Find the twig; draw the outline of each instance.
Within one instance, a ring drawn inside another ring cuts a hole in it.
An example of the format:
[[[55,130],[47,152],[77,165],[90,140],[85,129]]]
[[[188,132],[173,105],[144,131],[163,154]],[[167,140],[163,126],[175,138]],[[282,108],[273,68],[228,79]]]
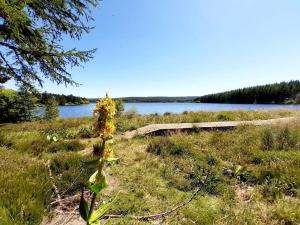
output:
[[[55,181],[52,175],[52,172],[50,166],[50,160],[48,160],[47,163],[48,171],[49,175],[52,185],[54,191],[57,198],[57,202],[58,202],[60,208],[60,204],[62,200],[62,199],[59,193],[59,191],[55,183]]]
[[[102,218],[104,219],[117,218],[122,218],[124,217],[137,220],[144,221],[157,220],[155,219],[163,218],[174,212],[187,205],[193,200],[200,191],[202,189],[198,188],[188,200],[180,204],[179,204],[173,208],[164,212],[156,214],[146,216],[142,216],[124,215],[112,215],[114,214],[106,215]]]

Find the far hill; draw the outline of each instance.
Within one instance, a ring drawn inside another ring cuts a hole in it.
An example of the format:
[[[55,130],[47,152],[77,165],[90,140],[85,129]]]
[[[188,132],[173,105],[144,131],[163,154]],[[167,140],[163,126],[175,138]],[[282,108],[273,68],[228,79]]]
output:
[[[272,84],[250,87],[244,88],[215,94],[211,94],[196,98],[194,102],[211,103],[227,103],[250,104],[268,104],[272,103],[277,104],[290,104],[295,103],[296,96],[300,91],[300,80],[295,80],[297,81],[284,82]]]

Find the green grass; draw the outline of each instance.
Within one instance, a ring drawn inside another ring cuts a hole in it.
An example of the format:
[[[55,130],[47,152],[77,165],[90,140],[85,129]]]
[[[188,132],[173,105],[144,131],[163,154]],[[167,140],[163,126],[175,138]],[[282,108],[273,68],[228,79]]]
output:
[[[48,178],[48,173],[43,161],[33,158],[26,154],[22,154],[8,149],[0,148],[0,200],[0,225],[28,225],[39,224],[42,220],[42,215],[45,214],[47,208],[50,202],[50,198],[52,193],[51,188],[51,184]]]
[[[188,134],[177,134],[170,136],[136,138],[132,140],[119,140],[114,143],[114,151],[120,159],[117,163],[108,165],[105,169],[110,185],[98,200],[108,200],[119,192],[118,198],[109,213],[128,215],[148,215],[165,211],[190,198],[193,192],[199,188],[200,192],[190,204],[165,218],[164,224],[296,224],[300,224],[300,123],[294,123],[287,126],[249,127],[243,126],[233,130],[221,131],[196,131]],[[61,194],[67,196],[76,194],[86,187],[86,182],[95,169],[85,163],[92,157],[79,152],[93,145],[93,141],[79,141],[78,137],[86,138],[90,137],[90,127],[94,121],[90,118],[53,121],[53,123],[38,121],[30,123],[10,124],[0,127],[0,224],[39,225],[43,217],[51,212],[49,205],[52,200],[52,188],[45,163],[49,160],[55,182]],[[186,113],[178,115],[169,114],[164,116],[151,115],[147,116],[125,115],[118,119],[119,132],[151,123],[190,122],[229,120],[243,120],[264,119],[296,115],[297,112],[280,111],[270,112],[240,112],[204,113]],[[133,221],[127,217],[120,219],[108,219],[105,224],[150,224],[144,221]],[[59,137],[57,142],[47,140],[47,134]],[[70,141],[67,134],[74,133]]]

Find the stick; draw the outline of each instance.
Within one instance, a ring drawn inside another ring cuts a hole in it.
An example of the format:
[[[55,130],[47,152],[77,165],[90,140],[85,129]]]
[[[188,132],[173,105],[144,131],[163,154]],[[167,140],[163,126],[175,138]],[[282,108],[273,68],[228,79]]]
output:
[[[52,185],[54,191],[57,198],[57,202],[59,203],[59,207],[60,207],[60,203],[62,200],[61,195],[60,197],[59,191],[56,185],[55,186],[55,181],[52,175],[52,172],[50,166],[50,160],[48,160],[47,163],[48,171],[49,175]]]

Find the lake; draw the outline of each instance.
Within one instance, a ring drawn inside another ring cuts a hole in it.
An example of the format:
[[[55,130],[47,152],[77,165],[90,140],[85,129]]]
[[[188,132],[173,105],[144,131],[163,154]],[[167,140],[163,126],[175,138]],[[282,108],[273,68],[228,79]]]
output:
[[[145,115],[154,113],[163,114],[166,112],[177,113],[181,113],[185,111],[223,111],[246,110],[274,110],[278,109],[293,110],[300,110],[300,105],[287,105],[265,104],[229,104],[207,103],[125,103],[125,111],[132,110],[136,110],[139,114]],[[90,104],[71,106],[60,106],[60,117],[62,118],[81,117],[92,116],[92,112],[95,107],[95,103],[90,103]]]

